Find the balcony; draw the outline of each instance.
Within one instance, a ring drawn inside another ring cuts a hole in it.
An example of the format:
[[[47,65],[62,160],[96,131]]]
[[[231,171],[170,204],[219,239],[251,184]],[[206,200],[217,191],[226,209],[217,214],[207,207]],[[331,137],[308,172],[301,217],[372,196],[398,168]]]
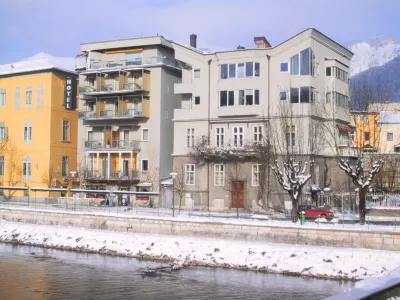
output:
[[[89,170],[85,172],[85,178],[86,180],[95,181],[111,181],[115,180],[122,181],[138,181],[140,178],[140,174],[138,171],[130,170],[115,171],[111,169],[108,173],[106,169],[105,170],[101,170],[97,171],[93,170]]]
[[[262,112],[260,105],[237,105],[233,106],[228,106],[218,107],[216,111],[216,115],[221,118],[226,117],[237,117],[258,116],[263,113]]]
[[[110,143],[106,143],[102,140],[93,140],[85,141],[85,147],[86,149],[107,150],[125,150],[123,149],[130,150],[134,150],[132,149],[138,150],[139,148],[139,141],[135,140],[134,140],[113,139]]]
[[[94,111],[79,111],[78,113],[78,117],[82,119],[91,119],[96,118],[96,112]]]
[[[141,84],[133,83],[123,83],[121,88],[115,84],[111,84],[101,85],[99,91],[96,87],[92,86],[80,86],[79,89],[79,93],[85,96],[97,96],[113,94],[127,94],[135,92],[141,92],[145,90]]]
[[[79,93],[83,94],[86,93],[92,93],[97,91],[96,87],[94,86],[79,86]]]
[[[97,120],[118,119],[124,119],[139,118],[144,117],[143,112],[142,110],[134,109],[125,109],[120,112],[115,110],[99,110],[97,114],[95,111],[79,111],[78,113],[78,117],[84,120]]]

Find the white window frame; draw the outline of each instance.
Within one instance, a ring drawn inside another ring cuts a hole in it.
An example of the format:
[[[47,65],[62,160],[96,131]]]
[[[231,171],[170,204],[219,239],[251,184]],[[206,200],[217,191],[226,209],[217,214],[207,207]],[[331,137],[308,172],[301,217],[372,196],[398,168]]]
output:
[[[0,107],[5,107],[7,103],[7,89],[5,88],[0,88]]]
[[[215,144],[217,148],[223,148],[225,144],[225,128],[223,127],[216,127],[215,130]]]
[[[68,176],[69,164],[69,157],[67,156],[62,156],[62,160],[61,169],[62,175],[63,177],[67,177]]]
[[[387,134],[387,141],[393,141],[394,139],[394,133],[392,131],[388,131]],[[389,139],[389,134],[391,134],[391,139]]]
[[[287,131],[286,136],[288,147],[295,147],[296,145],[296,125],[287,125]],[[288,132],[289,126],[290,128],[290,133]],[[294,128],[294,132],[293,133],[292,128]],[[289,134],[289,139],[288,140],[288,136]],[[294,138],[292,137],[294,134]],[[291,142],[294,141],[293,143]]]
[[[7,141],[8,137],[8,129],[7,127],[3,125],[4,123],[1,125],[0,126],[0,141]]]
[[[184,177],[185,181],[185,185],[195,185],[195,165],[193,164],[185,164],[185,172]],[[191,176],[192,175],[194,176]]]
[[[193,71],[193,79],[197,79],[201,78],[201,69],[199,68],[194,68]],[[195,77],[195,72],[198,71],[199,71],[199,77]]]
[[[5,157],[6,156],[2,155],[0,157],[0,176],[4,176],[5,174]]]
[[[142,128],[141,133],[141,141],[146,141],[146,142],[150,140],[150,132],[148,128]],[[144,138],[144,131],[146,131],[147,129],[147,138],[148,136],[147,140],[145,139]]]
[[[253,137],[253,142],[256,143],[261,143],[263,139],[263,127],[260,125],[253,125],[252,129]]]
[[[257,187],[259,186],[260,178],[261,164],[253,164],[252,167],[251,184],[253,187]]]
[[[242,148],[244,145],[244,126],[236,126],[232,127],[232,136],[233,146],[235,147]],[[237,132],[234,131],[237,130]],[[236,141],[235,139],[236,136]],[[241,136],[241,140],[240,138]]]
[[[70,142],[70,134],[71,130],[70,125],[71,124],[70,120],[64,119],[62,121],[62,141],[65,142]],[[67,122],[67,127],[64,126],[64,122]],[[65,129],[67,129],[67,132],[65,132]]]
[[[195,145],[195,128],[191,128],[193,127],[189,128],[186,128],[186,133],[185,138],[186,136],[185,142],[186,148],[193,148]]]
[[[142,158],[140,161],[140,170],[143,172],[148,172],[149,170],[149,160],[146,158]],[[144,170],[143,167],[143,162],[146,161],[147,161],[147,170]]]
[[[32,86],[28,85],[26,88],[25,93],[25,106],[26,108],[30,108],[32,107],[33,97],[33,91]],[[29,96],[28,98],[28,94],[29,92]]]
[[[30,155],[29,156],[28,154],[24,156],[22,167],[22,175],[23,179],[25,182],[30,181],[32,172],[32,167],[31,169],[32,163]]]
[[[25,144],[29,144],[32,143],[32,125],[24,125],[24,130],[23,134],[24,142]]]
[[[225,184],[225,165],[221,164],[215,164],[214,167],[214,186],[224,186]]]

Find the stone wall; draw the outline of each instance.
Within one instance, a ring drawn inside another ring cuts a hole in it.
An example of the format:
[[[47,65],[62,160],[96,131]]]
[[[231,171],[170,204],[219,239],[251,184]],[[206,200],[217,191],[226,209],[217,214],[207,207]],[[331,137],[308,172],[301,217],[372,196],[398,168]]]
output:
[[[3,220],[35,224],[68,226],[84,228],[109,230],[127,232],[159,234],[171,234],[175,235],[230,239],[251,241],[310,245],[357,248],[365,248],[387,250],[400,250],[400,231],[378,231],[366,230],[330,229],[322,229],[317,226],[310,228],[301,228],[291,225],[245,224],[223,221],[181,220],[167,218],[132,216],[122,216],[93,213],[61,212],[13,208],[0,208],[0,215]]]

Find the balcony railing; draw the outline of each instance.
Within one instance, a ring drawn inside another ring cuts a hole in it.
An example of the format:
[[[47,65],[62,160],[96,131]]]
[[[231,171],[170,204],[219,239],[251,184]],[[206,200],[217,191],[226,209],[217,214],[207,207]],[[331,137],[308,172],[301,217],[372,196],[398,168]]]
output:
[[[123,83],[122,89],[120,89],[119,84],[113,84],[101,85],[100,87],[100,91],[98,91],[96,87],[92,86],[80,86],[79,89],[79,93],[83,94],[92,93],[116,92],[122,92],[143,91],[143,85],[135,83]]]
[[[79,86],[79,93],[85,93],[96,92],[97,90],[98,89],[94,86]]]
[[[188,68],[185,64],[173,58],[168,57],[154,56],[154,57],[132,60],[124,60],[102,61],[91,61],[89,65],[89,69],[117,68],[127,68],[136,66],[149,65],[154,65],[161,64],[181,69],[184,68]]]
[[[92,118],[96,118],[96,112],[94,111],[79,111],[78,113],[78,117],[80,118],[87,119]]]
[[[123,110],[122,115],[124,117],[139,117],[143,115],[142,111],[141,110],[133,109],[125,109],[127,110]]]
[[[99,113],[99,117],[102,118],[109,118],[118,117],[118,111],[114,110],[100,110]]]
[[[140,176],[138,171],[131,170],[127,170],[117,171],[110,169],[109,175],[106,169],[103,170],[90,170],[86,171],[85,175],[86,179],[97,180],[138,180]]]
[[[139,91],[143,90],[143,86],[136,83],[124,83],[123,86],[123,90],[134,91]]]
[[[100,140],[93,140],[85,141],[85,148],[92,149],[139,149],[139,141],[135,140],[114,139],[110,142],[105,143],[104,141]]]
[[[108,84],[106,85],[101,85],[101,90],[102,92],[107,91],[115,91],[119,89],[113,84]]]

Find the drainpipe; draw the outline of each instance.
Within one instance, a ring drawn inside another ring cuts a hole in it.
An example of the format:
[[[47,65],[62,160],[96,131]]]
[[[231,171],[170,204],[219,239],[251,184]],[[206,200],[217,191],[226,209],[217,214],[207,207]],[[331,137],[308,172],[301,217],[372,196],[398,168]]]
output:
[[[267,107],[267,111],[268,123],[270,126],[270,60],[271,56],[267,54],[266,56],[268,61],[268,79],[267,83],[268,93],[267,102],[268,100]],[[270,153],[268,156],[268,161],[267,170],[268,168],[267,175],[267,207],[269,203],[270,187]],[[270,151],[271,144],[270,143],[270,137],[269,139],[268,137],[267,142],[268,151]],[[268,126],[268,130],[272,129],[270,128],[272,127]]]
[[[211,91],[210,93],[211,83],[211,65],[212,59],[208,60],[208,145],[210,145],[211,132],[210,119],[210,114],[211,110],[210,106],[211,102],[210,99]],[[207,164],[207,194],[208,210],[210,213],[210,167],[208,162]]]

